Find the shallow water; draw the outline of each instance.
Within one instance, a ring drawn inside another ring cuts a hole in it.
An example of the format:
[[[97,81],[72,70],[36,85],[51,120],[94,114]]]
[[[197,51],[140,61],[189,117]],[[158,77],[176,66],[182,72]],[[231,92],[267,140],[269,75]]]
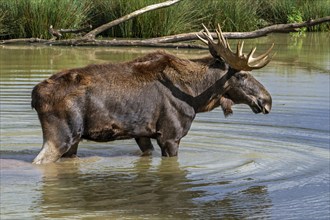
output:
[[[273,98],[273,109],[269,115],[255,115],[247,106],[234,106],[234,116],[224,118],[220,109],[198,115],[188,135],[182,140],[178,158],[161,158],[158,146],[152,157],[141,157],[137,146],[132,140],[118,141],[106,143],[82,142],[79,146],[78,159],[67,159],[51,165],[43,166],[32,165],[31,162],[41,148],[42,141],[41,130],[36,112],[30,108],[30,94],[34,85],[61,69],[83,66],[92,63],[128,60],[154,50],[143,48],[96,48],[13,46],[0,46],[1,90],[0,96],[1,124],[1,219],[48,219],[55,218],[78,219],[170,219],[330,219],[329,166],[329,97],[330,55],[329,34],[322,34],[309,34],[298,39],[282,34],[246,42],[246,48],[256,43],[260,50],[275,41],[277,54],[267,67],[254,72],[255,77],[267,87]],[[205,50],[168,50],[181,57],[198,57],[208,54]]]

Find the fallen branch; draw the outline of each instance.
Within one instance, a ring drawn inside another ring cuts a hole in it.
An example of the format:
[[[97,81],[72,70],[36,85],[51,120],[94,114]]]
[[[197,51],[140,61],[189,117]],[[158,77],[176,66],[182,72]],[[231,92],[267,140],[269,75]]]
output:
[[[51,41],[55,41],[54,40],[58,39],[64,35],[61,34],[70,33],[76,33],[74,34],[85,32],[91,29],[92,27],[92,25],[89,25],[89,26],[78,29],[54,29],[52,24],[51,26],[50,24],[49,31],[48,29],[49,33],[53,36],[53,38],[49,40]]]
[[[53,45],[88,46],[141,46],[150,47],[185,48],[206,48],[205,46],[197,44],[189,43],[177,43],[180,42],[197,40],[196,34],[201,32],[191,32],[193,33],[188,33],[169,36],[140,40],[96,40],[93,38],[86,38],[86,37],[64,40],[60,40],[54,41],[54,39],[48,40],[37,38],[15,39],[6,40],[0,41],[0,44],[7,44],[30,43],[40,43],[49,45]],[[299,23],[283,24],[279,24],[273,25],[266,27],[250,32],[230,32],[224,33],[224,36],[229,39],[238,39],[255,38],[268,35],[269,33],[280,32],[289,32],[296,31],[298,28],[315,26],[316,25],[327,22],[330,22],[330,16],[321,18],[307,21]],[[72,33],[73,29],[61,29],[59,30],[70,32]],[[166,3],[174,4],[180,0],[175,1],[167,1]],[[88,33],[93,32],[95,34],[99,33],[97,28]],[[216,33],[211,33],[213,38],[217,38]],[[75,31],[84,29],[78,29]],[[143,11],[146,11],[141,9]]]
[[[31,43],[48,43],[49,41],[49,40],[37,38],[19,38],[17,39],[12,39],[4,40],[0,41],[0,44],[14,44]]]
[[[45,44],[57,46],[127,46],[132,47],[136,46],[147,47],[173,48],[181,48],[202,49],[206,49],[207,47],[203,45],[199,44],[183,43],[163,43],[153,42],[146,40],[115,40],[117,39],[109,40],[93,40],[82,38],[80,39],[70,39],[66,40],[48,41],[44,42]]]
[[[105,24],[96,28],[85,35],[84,38],[90,39],[94,39],[96,36],[97,35],[107,30],[112,27],[117,25],[121,23],[131,19],[137,16],[145,13],[150,11],[166,7],[168,7],[179,2],[181,0],[170,0],[168,1],[152,5],[147,6],[141,9],[135,11],[131,13],[120,18]]]
[[[92,29],[92,25],[88,25],[88,26],[78,29],[60,29],[59,32],[62,33],[73,33],[77,34],[78,33],[86,32]]]
[[[228,39],[245,39],[256,38],[266,36],[271,33],[282,32],[295,32],[298,28],[315,26],[316,25],[327,22],[330,22],[330,16],[325,17],[313,20],[309,20],[304,22],[298,23],[283,24],[279,24],[273,25],[249,32],[224,32],[223,35]],[[201,32],[193,32],[191,33],[187,33],[174,35],[155,38],[148,39],[148,41],[162,43],[172,43],[184,41],[198,40],[196,34]],[[215,32],[211,33],[213,38],[218,38]]]

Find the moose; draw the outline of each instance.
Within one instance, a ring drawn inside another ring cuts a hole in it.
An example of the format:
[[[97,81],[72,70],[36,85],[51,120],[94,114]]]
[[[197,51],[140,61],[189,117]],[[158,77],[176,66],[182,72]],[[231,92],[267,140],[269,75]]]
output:
[[[157,51],[131,61],[120,63],[107,63],[66,70],[55,74],[35,86],[32,92],[32,107],[37,111],[43,134],[43,144],[40,152],[32,162],[36,164],[43,164],[55,162],[62,157],[76,157],[79,142],[83,139],[102,142],[124,139],[135,139],[143,155],[150,155],[154,148],[150,139],[156,139],[161,149],[162,156],[167,157],[177,156],[180,141],[188,132],[197,113],[210,111],[220,106],[226,116],[233,114],[232,105],[237,104],[246,104],[256,113],[269,114],[273,102],[271,96],[264,86],[251,75],[250,70],[259,69],[267,65],[272,57],[270,53],[274,44],[264,53],[257,57],[253,57],[256,47],[248,54],[242,54],[244,42],[237,44],[237,52],[233,53],[218,24],[216,31],[218,42],[214,40],[208,29],[203,25],[204,31],[197,34],[198,38],[207,45],[212,56],[196,59],[182,59],[163,51]]]

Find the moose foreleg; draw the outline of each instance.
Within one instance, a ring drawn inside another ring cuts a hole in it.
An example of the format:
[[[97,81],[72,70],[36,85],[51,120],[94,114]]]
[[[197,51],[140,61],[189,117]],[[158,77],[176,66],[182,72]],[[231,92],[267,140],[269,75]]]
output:
[[[158,143],[161,149],[162,155],[162,156],[167,157],[173,157],[178,155],[178,151],[180,140],[165,140],[167,141],[158,140]]]
[[[135,138],[136,141],[139,147],[142,152],[142,156],[148,156],[152,154],[152,151],[154,151],[154,148],[151,142],[151,139],[146,137],[138,137],[140,138]]]

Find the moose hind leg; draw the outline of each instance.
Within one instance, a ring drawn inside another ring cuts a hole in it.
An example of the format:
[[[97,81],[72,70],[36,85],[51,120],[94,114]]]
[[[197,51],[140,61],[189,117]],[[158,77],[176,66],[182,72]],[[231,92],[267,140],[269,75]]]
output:
[[[140,138],[135,138],[136,141],[139,147],[142,152],[142,156],[148,156],[152,154],[152,151],[154,151],[154,148],[151,142],[151,139],[147,137],[138,137]]]
[[[69,126],[64,122],[59,120],[55,123],[51,124],[52,126],[48,125],[47,129],[43,128],[44,143],[40,152],[34,160],[33,163],[36,164],[43,164],[55,162],[64,154],[72,156],[77,150],[78,145],[80,138],[80,136],[74,137]]]

